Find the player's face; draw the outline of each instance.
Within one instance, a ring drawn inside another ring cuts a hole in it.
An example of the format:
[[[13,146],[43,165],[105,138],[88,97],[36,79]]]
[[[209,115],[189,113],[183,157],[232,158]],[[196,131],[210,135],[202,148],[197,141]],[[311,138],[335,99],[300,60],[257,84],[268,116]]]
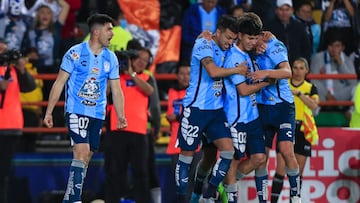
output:
[[[265,51],[267,46],[264,40],[263,34],[259,34],[257,40],[256,45],[255,45],[253,50],[255,50],[256,54],[261,54]]]
[[[180,86],[185,87],[187,87],[189,85],[190,77],[190,67],[188,66],[181,66],[180,68],[179,66],[179,71],[177,75],[177,79]]]
[[[112,23],[105,23],[107,24],[103,24],[105,25],[101,27],[99,37],[99,41],[102,45],[103,46],[108,47],[110,46],[110,42],[113,36],[114,35],[112,30],[113,28]]]
[[[231,30],[227,29],[224,31],[220,31],[222,30],[217,29],[215,36],[215,41],[219,47],[223,50],[226,50],[230,48],[237,36],[236,33],[232,32]]]
[[[254,49],[257,43],[258,39],[258,35],[251,35],[239,33],[238,36],[238,45],[241,50],[246,51],[250,51]]]

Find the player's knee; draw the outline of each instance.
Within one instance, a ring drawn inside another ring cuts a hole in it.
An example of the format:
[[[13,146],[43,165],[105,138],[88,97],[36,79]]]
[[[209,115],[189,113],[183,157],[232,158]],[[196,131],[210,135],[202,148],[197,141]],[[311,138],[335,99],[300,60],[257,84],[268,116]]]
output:
[[[256,154],[252,156],[251,157],[251,161],[255,169],[256,168],[257,168],[265,163],[266,163],[266,155],[264,154]]]

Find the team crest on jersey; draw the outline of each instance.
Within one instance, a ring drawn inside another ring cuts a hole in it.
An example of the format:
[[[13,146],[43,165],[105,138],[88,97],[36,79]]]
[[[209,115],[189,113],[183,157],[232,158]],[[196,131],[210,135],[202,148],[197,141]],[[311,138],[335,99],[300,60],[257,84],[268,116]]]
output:
[[[95,67],[91,70],[91,74],[95,74],[98,75],[99,73],[99,68]]]
[[[107,61],[105,61],[104,64],[104,70],[105,72],[109,72],[110,68],[110,63]]]
[[[85,80],[84,84],[83,84],[78,93],[78,96],[85,99],[97,100],[99,98],[100,94],[100,82],[95,79],[97,78],[92,77],[92,78]]]

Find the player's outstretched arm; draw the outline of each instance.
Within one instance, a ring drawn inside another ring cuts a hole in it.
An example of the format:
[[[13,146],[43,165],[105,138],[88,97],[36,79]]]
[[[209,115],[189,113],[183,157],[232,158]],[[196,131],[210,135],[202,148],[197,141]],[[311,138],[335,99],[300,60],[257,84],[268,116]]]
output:
[[[44,120],[44,124],[49,128],[53,127],[53,123],[52,114],[54,108],[59,99],[65,84],[69,77],[69,73],[66,72],[61,69],[60,69],[56,80],[55,81],[50,92],[50,95],[49,95],[47,108],[45,114]]]

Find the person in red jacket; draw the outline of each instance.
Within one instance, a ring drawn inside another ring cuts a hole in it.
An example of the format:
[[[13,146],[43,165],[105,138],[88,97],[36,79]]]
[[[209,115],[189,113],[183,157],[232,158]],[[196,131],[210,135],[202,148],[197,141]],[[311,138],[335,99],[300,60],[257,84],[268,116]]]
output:
[[[8,195],[9,191],[10,176],[11,174],[12,158],[15,152],[17,142],[21,134],[24,123],[22,109],[20,99],[20,92],[29,92],[35,89],[36,86],[34,78],[25,70],[26,59],[21,57],[19,53],[12,51],[7,51],[5,41],[0,38],[0,45],[1,49],[0,56],[0,202],[3,203],[13,202],[14,197]]]
[[[131,58],[127,70],[121,70],[120,77],[120,81],[124,95],[125,101],[125,116],[127,116],[128,126],[118,131],[114,126],[117,121],[117,117],[114,110],[110,105],[109,109],[110,121],[110,132],[106,134],[105,141],[104,155],[105,163],[105,202],[110,203],[118,203],[121,198],[126,196],[128,191],[127,183],[129,178],[132,180],[133,192],[133,197],[136,203],[146,203],[150,202],[149,174],[148,165],[148,139],[147,137],[149,96],[153,94],[154,90],[153,86],[149,83],[150,75],[144,72],[151,58],[151,54],[149,50],[145,48],[137,49],[137,55]],[[127,176],[129,164],[131,168],[131,176]]]

